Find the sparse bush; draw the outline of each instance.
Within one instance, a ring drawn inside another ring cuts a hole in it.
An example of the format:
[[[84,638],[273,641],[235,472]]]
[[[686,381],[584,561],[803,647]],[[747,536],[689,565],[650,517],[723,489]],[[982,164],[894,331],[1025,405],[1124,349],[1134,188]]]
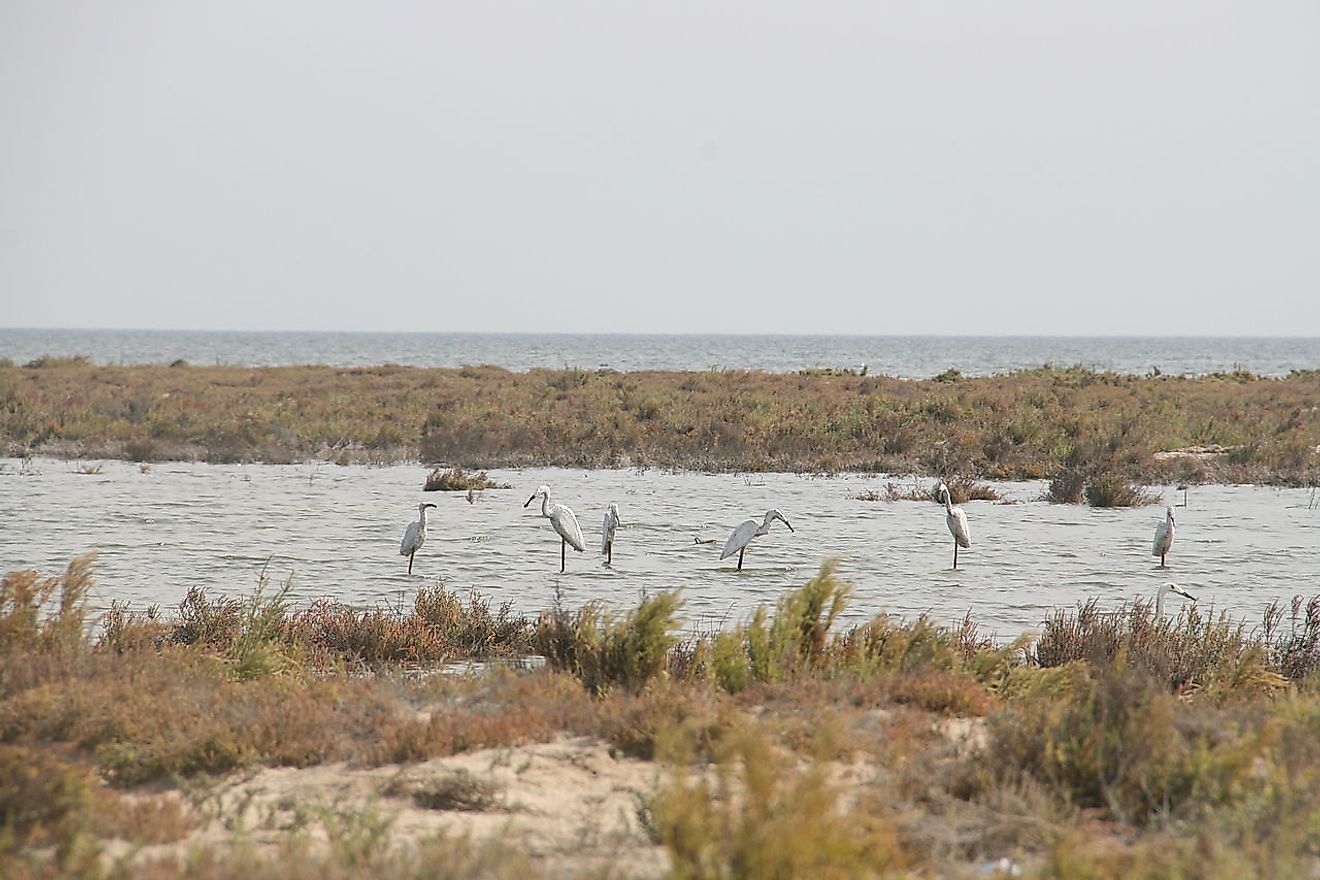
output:
[[[90,365],[90,359],[88,355],[56,356],[45,354],[23,364],[25,369],[56,369],[78,367],[86,367]]]
[[[1162,498],[1159,494],[1134,485],[1112,473],[1103,473],[1092,477],[1086,485],[1084,493],[1087,504],[1092,507],[1102,508],[1131,507],[1158,504]]]
[[[1102,809],[1116,821],[1138,824],[1197,815],[1249,796],[1263,785],[1252,766],[1266,754],[1274,736],[1271,729],[1225,711],[1202,706],[1194,713],[1179,710],[1178,702],[1160,681],[1141,668],[1120,664],[1074,679],[1074,687],[1061,696],[1053,694],[1013,702],[1007,710],[991,718],[991,747],[970,772],[988,786],[1020,784],[1025,777],[1047,787],[1063,804]]]
[[[472,475],[459,468],[444,470],[436,467],[428,476],[423,487],[423,491],[457,491],[499,489],[508,489],[511,485],[491,480],[485,470]]]
[[[1271,668],[1269,643],[1248,635],[1243,624],[1231,621],[1225,613],[1215,617],[1202,614],[1195,605],[1185,606],[1174,619],[1158,617],[1150,604],[1141,599],[1112,612],[1101,611],[1096,600],[1090,600],[1074,612],[1057,611],[1046,620],[1035,652],[1035,660],[1043,667],[1059,666],[1083,660],[1098,668],[1131,667],[1165,683],[1167,690],[1205,689],[1228,693],[1270,693],[1284,682],[1278,668]]]
[[[643,686],[666,668],[669,652],[677,642],[677,612],[682,603],[677,592],[669,591],[643,601],[636,609],[620,617],[607,613],[599,603],[591,602],[572,614],[559,606],[540,617],[532,642],[553,668],[568,671],[579,679],[593,694],[602,695],[616,685],[633,690]]]
[[[465,811],[484,812],[497,807],[497,791],[493,783],[488,780],[478,778],[466,771],[461,770],[438,778],[419,778],[402,777],[393,781],[385,788],[384,793],[394,797],[406,797],[422,809],[442,811]]]
[[[805,770],[794,769],[793,762],[778,754],[765,735],[753,729],[731,736],[721,747],[714,780],[688,773],[685,760],[679,760],[669,782],[648,805],[647,819],[672,858],[672,876],[679,878],[746,877],[901,877],[910,862],[892,825],[882,817],[860,812],[845,814],[823,761],[812,761]]]

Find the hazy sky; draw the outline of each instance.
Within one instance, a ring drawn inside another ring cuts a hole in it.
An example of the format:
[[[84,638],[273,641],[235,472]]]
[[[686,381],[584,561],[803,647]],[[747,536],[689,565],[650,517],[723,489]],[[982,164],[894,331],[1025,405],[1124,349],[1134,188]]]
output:
[[[0,0],[0,326],[464,331],[1320,335],[1320,4],[1314,0],[1142,2],[746,2],[527,0],[523,2],[245,2]]]

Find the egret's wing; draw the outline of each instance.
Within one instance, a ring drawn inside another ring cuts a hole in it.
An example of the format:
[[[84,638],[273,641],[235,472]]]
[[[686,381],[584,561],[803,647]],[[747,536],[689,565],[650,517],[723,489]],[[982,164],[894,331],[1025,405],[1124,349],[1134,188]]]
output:
[[[585,541],[582,531],[575,515],[571,509],[563,505],[557,505],[551,516],[552,525],[564,540],[577,551],[585,551]]]
[[[960,547],[967,548],[971,545],[968,520],[964,510],[960,507],[954,507],[946,516],[947,525],[951,533]]]
[[[400,547],[400,555],[408,555],[416,550],[419,544],[420,530],[420,522],[414,521],[408,525],[404,534]]]
[[[1155,532],[1152,547],[1152,555],[1159,556],[1162,551],[1167,552],[1169,542],[1168,527],[1167,519],[1158,523]]]
[[[720,559],[724,559],[745,548],[756,535],[761,524],[755,520],[750,520],[745,521],[736,528],[727,540],[721,553]]]

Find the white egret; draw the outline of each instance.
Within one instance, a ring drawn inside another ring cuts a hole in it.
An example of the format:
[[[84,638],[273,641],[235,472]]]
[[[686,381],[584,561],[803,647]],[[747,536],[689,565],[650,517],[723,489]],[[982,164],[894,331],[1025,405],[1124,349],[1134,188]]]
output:
[[[795,531],[791,525],[778,509],[770,509],[764,516],[763,521],[759,523],[753,519],[746,520],[736,528],[727,540],[721,553],[720,560],[725,559],[737,552],[738,556],[737,570],[741,570],[745,551],[749,543],[756,537],[768,534],[772,522],[777,519],[785,524],[791,531]]]
[[[1175,537],[1175,524],[1173,507],[1166,507],[1166,519],[1158,524],[1155,531],[1152,548],[1152,554],[1160,557],[1160,568],[1166,568],[1165,557],[1171,548]]]
[[[549,518],[554,529],[561,536],[561,574],[566,568],[566,547],[571,544],[577,552],[585,551],[584,537],[575,515],[571,509],[564,505],[550,502],[549,486],[541,485],[525,504],[526,509],[538,496],[542,498],[541,515]]]
[[[419,504],[419,519],[409,524],[406,529],[400,547],[400,554],[409,558],[408,574],[410,575],[413,565],[413,558],[415,554],[424,544],[427,536],[427,508],[437,508],[435,503],[424,502]]]
[[[1195,597],[1181,589],[1176,583],[1168,582],[1161,586],[1157,592],[1156,603],[1156,615],[1157,619],[1162,619],[1164,615],[1164,599],[1166,594],[1172,592],[1182,596],[1194,602],[1197,601]]]
[[[612,561],[612,547],[614,542],[615,532],[620,523],[618,507],[617,503],[611,503],[605,514],[602,529],[602,547],[601,552],[607,556],[606,565],[610,565]]]
[[[961,507],[952,505],[950,492],[946,484],[941,481],[936,490],[937,497],[944,505],[946,509],[946,524],[954,540],[953,570],[957,568],[958,551],[959,547],[969,548],[971,543],[967,516]]]

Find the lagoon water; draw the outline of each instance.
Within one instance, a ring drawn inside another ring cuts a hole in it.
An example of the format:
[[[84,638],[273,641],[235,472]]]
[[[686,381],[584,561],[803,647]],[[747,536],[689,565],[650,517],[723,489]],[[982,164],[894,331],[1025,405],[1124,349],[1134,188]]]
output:
[[[1177,534],[1168,572],[1157,569],[1149,544],[1162,507],[1104,511],[1042,503],[1040,483],[995,484],[1012,504],[966,504],[974,541],[954,573],[943,510],[933,503],[859,501],[854,496],[890,482],[885,476],[725,475],[647,471],[508,470],[490,474],[514,488],[482,492],[472,505],[459,493],[422,493],[422,466],[232,465],[104,463],[95,475],[64,461],[0,459],[0,572],[29,566],[50,574],[61,572],[73,555],[98,549],[96,603],[173,606],[195,585],[213,595],[248,596],[265,566],[275,584],[290,578],[296,602],[328,597],[363,606],[407,604],[418,586],[439,583],[460,591],[474,588],[525,613],[548,608],[558,591],[570,608],[593,598],[624,606],[664,589],[682,588],[688,625],[698,629],[745,616],[758,603],[772,601],[813,574],[825,558],[838,557],[840,573],[857,587],[849,616],[856,621],[882,611],[910,618],[922,611],[951,624],[967,613],[1003,637],[1038,625],[1048,612],[1093,596],[1111,608],[1175,579],[1207,606],[1256,622],[1268,602],[1320,592],[1320,505],[1311,490],[1232,486],[1192,487],[1186,508],[1176,507]],[[568,572],[559,575],[559,538],[525,501],[541,482],[576,511],[589,541],[588,553],[569,552]],[[778,525],[750,546],[741,574],[717,549],[737,523],[771,507],[781,508],[797,532]],[[409,578],[398,542],[421,500],[435,501],[429,537]],[[610,501],[619,502],[623,523],[610,569],[598,554],[600,521]],[[1167,503],[1179,503],[1183,495],[1166,486]],[[693,537],[718,539],[716,545],[695,545]]]
[[[817,368],[867,368],[870,374],[924,379],[954,367],[967,375],[986,375],[1038,367],[1046,363],[1128,373],[1200,374],[1241,368],[1261,375],[1282,376],[1291,370],[1320,369],[1320,338],[836,336],[559,334],[256,332],[28,329],[0,328],[0,355],[22,364],[43,355],[84,355],[101,364],[169,363],[181,358],[197,365],[226,364],[253,366],[308,364],[354,367],[391,363],[429,367],[452,367],[490,364],[516,371],[532,369],[698,370],[727,369],[785,372]]]

